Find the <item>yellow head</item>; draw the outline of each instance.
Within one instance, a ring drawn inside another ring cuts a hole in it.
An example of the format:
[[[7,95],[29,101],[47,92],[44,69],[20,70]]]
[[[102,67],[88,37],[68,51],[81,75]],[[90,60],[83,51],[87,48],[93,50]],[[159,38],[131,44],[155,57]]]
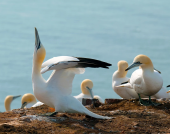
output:
[[[82,93],[87,95],[91,95],[91,94],[87,88],[87,87],[91,89],[93,88],[93,83],[90,79],[86,79],[82,81],[81,86]]]
[[[118,72],[120,77],[125,77],[127,73],[128,72],[124,70],[128,67],[128,63],[126,61],[122,60],[118,62]]]
[[[9,95],[5,98],[4,103],[6,111],[10,111],[10,106],[12,101],[17,98],[21,96],[22,95],[15,96]]]
[[[149,69],[152,71],[154,71],[153,65],[151,60],[148,56],[140,54],[141,55],[139,55],[135,57],[133,62],[132,65],[127,68],[126,71],[134,67],[140,66],[142,69],[148,68]]]
[[[37,63],[38,63],[42,64],[45,58],[46,53],[45,49],[40,40],[38,32],[36,28],[35,29],[35,46],[34,57],[35,59],[33,60]]]
[[[33,94],[29,93],[25,94],[22,96],[21,102],[22,104],[21,108],[23,108],[29,103],[36,103],[37,102],[35,96]]]

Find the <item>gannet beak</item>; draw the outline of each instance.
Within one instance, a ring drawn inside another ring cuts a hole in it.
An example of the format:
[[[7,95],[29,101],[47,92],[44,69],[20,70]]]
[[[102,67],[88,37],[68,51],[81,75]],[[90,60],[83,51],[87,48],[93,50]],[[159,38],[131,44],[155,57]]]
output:
[[[91,90],[89,87],[86,87],[89,91],[92,98],[93,100],[94,96],[92,92],[92,88]]]
[[[37,29],[35,27],[35,45],[36,51],[41,47],[41,43]]]
[[[89,91],[92,99],[93,107],[95,104],[94,96],[92,90],[92,88],[91,90],[88,86],[86,87]]]
[[[24,102],[21,107],[22,110],[27,104],[27,102]]]
[[[13,96],[13,100],[21,96],[22,95],[16,95],[18,96]]]
[[[133,68],[141,65],[143,63],[137,62],[132,63],[128,68],[127,67],[125,71],[127,71]]]

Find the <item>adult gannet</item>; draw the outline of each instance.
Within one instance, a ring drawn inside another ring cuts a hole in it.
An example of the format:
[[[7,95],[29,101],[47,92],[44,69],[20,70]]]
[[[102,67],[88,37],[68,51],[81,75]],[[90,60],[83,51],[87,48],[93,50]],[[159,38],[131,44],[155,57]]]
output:
[[[90,79],[86,79],[82,81],[81,86],[81,91],[83,92],[76,96],[73,96],[80,101],[82,104],[82,99],[84,98],[91,99],[95,98],[93,99],[98,99],[100,103],[104,103],[104,101],[100,96],[96,95],[94,96],[92,89],[93,87],[93,83]]]
[[[144,105],[158,105],[151,101],[151,97],[150,96],[154,95],[159,92],[160,89],[162,88],[163,82],[161,75],[156,71],[154,71],[154,68],[152,62],[149,57],[148,57],[145,55],[139,55],[135,57],[133,62],[131,66],[130,66],[124,71],[130,70],[132,68],[139,66],[141,67],[140,71],[137,70],[132,73],[130,80],[130,85],[129,82],[127,86],[127,84],[125,84],[122,86],[133,88],[138,93],[140,102]],[[141,99],[140,94],[145,94],[143,95],[149,96],[149,102],[146,103]]]
[[[109,119],[112,117],[101,116],[94,113],[93,113],[84,107],[77,99],[72,96],[71,97],[72,87],[72,82],[75,75],[76,74],[80,74],[84,73],[85,67],[92,67],[96,68],[98,67],[109,68],[107,67],[112,65],[111,64],[96,60],[93,59],[64,56],[55,57],[46,61],[47,62],[43,63],[46,53],[45,49],[40,40],[37,29],[35,27],[35,49],[33,59],[32,81],[34,94],[38,100],[53,108],[55,108],[56,113],[58,112],[79,113],[86,114],[93,117],[101,119]],[[43,73],[50,70],[54,70],[51,75],[47,81],[42,77],[41,73]],[[44,67],[41,72],[41,66]]]
[[[166,92],[169,93],[170,93],[170,89],[169,91]],[[166,86],[169,87],[170,87],[170,85]]]
[[[138,95],[134,89],[133,88],[118,86],[120,85],[124,82],[128,81],[130,79],[125,75],[127,75],[127,71],[124,70],[128,67],[128,63],[125,61],[122,60],[118,62],[118,70],[113,73],[112,80],[112,87],[115,92],[121,97],[125,99],[136,98],[138,98]],[[128,84],[130,84],[129,82]]]
[[[26,93],[28,94],[24,94],[22,97],[21,102],[22,105],[21,108],[25,108],[23,107],[27,108],[36,107],[44,104],[41,102],[37,102],[37,101],[34,95],[30,93]]]
[[[5,98],[4,103],[6,111],[10,111],[11,110],[10,107],[12,101],[17,98],[21,96],[21,95],[14,96],[10,95],[9,95]]]
[[[170,95],[166,93],[168,92],[167,91],[165,87],[162,87],[156,94],[151,97],[158,99],[165,98],[170,98]]]

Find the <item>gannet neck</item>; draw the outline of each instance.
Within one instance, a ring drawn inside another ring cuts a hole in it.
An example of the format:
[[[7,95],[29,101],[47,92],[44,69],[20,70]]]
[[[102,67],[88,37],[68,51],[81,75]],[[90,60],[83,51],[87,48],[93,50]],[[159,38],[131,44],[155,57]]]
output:
[[[151,70],[149,71],[154,72],[154,68],[152,62],[150,63],[141,65],[142,70]]]
[[[13,99],[13,97],[14,96],[10,95],[6,97],[4,103],[6,111],[10,111],[11,110],[10,107],[11,103]]]
[[[81,85],[81,89],[82,93],[86,95],[90,95],[90,93],[88,89],[87,88],[87,87],[91,89],[93,88],[93,82],[91,80],[87,79],[86,79],[82,81]]]
[[[6,111],[10,111],[10,106],[12,101],[17,98],[21,96],[21,95],[14,96],[10,95],[8,95],[5,99],[4,103]]]
[[[40,73],[41,71],[41,66],[45,58],[46,52],[44,47],[43,46],[36,52],[34,52],[33,65],[33,72],[37,74],[42,74]]]
[[[125,71],[128,66],[128,63],[125,61],[122,60],[118,62],[118,70],[117,75],[119,78],[123,78],[127,75],[127,71]]]

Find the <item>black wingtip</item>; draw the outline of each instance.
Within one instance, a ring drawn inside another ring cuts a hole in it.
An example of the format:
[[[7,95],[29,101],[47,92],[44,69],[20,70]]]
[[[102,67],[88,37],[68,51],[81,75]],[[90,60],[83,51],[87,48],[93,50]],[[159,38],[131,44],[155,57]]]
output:
[[[80,60],[78,61],[80,62],[89,63],[90,64],[94,64],[99,67],[104,68],[108,68],[106,69],[110,68],[107,66],[112,66],[112,64],[102,61],[94,59],[88,58],[79,57],[74,57]]]
[[[128,81],[124,82],[122,82],[121,85],[124,84],[128,83]]]

